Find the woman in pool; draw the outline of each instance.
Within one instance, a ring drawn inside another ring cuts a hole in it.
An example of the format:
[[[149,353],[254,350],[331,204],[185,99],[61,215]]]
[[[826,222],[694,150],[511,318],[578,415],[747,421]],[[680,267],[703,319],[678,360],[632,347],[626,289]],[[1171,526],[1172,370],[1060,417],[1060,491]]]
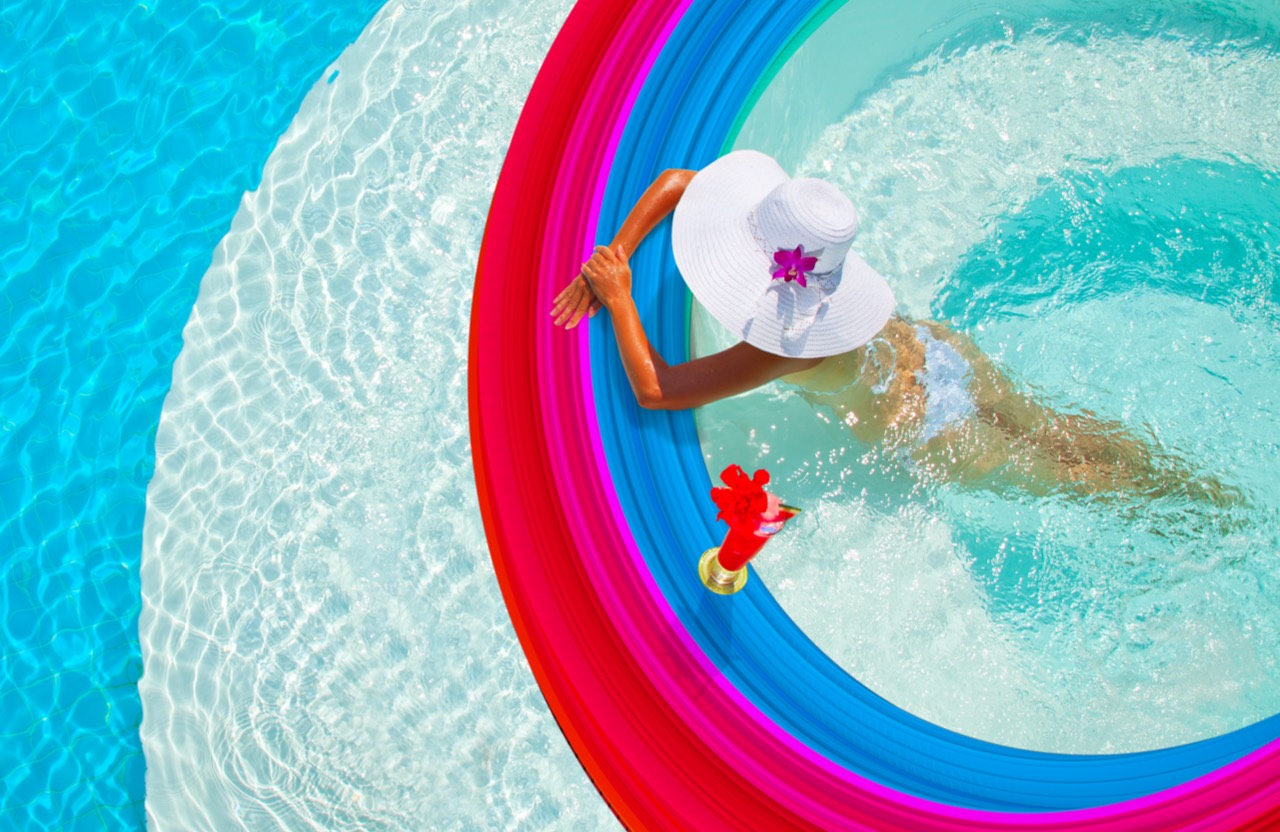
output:
[[[1059,414],[1022,391],[969,339],[935,322],[911,322],[893,314],[894,298],[885,280],[849,248],[858,227],[854,208],[846,196],[824,180],[790,178],[771,157],[753,150],[726,154],[702,170],[667,170],[646,190],[609,246],[598,246],[577,277],[556,297],[551,312],[556,324],[571,328],[603,307],[609,310],[624,368],[641,407],[677,409],[697,407],[778,380],[797,386],[810,401],[832,408],[860,441],[904,449],[929,476],[974,485],[1011,485],[1037,495],[1065,489],[1082,494],[1127,492],[1156,496],[1177,491],[1219,503],[1228,489],[1212,480],[1193,480],[1178,459],[1159,455],[1116,423],[1087,414]],[[630,254],[659,222],[673,211],[672,244],[677,267],[696,298],[718,321],[744,340],[722,352],[669,366],[649,343],[631,296]]]

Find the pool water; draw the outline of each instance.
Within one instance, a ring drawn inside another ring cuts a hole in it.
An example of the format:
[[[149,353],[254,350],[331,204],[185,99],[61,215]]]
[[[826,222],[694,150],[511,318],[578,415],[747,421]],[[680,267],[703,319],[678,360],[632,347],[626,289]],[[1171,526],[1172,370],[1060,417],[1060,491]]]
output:
[[[466,361],[472,278],[492,191],[523,101],[571,3],[544,2],[535,16],[520,2],[433,2],[389,2],[362,34],[309,93],[215,253],[187,325],[160,421],[143,543],[141,638],[144,658],[142,742],[148,759],[147,811],[158,827],[182,829],[598,829],[617,823],[585,775],[545,705],[515,637],[489,560],[473,478],[467,415]]]
[[[910,712],[965,734],[1020,747],[1076,753],[1119,752],[1174,745],[1238,728],[1280,711],[1279,444],[1273,431],[1280,405],[1280,159],[1274,103],[1280,95],[1280,54],[1272,20],[1180,14],[1172,4],[1149,4],[1141,12],[1093,3],[1085,20],[1047,6],[1005,15],[945,13],[874,76],[848,58],[847,77],[866,82],[854,100],[823,123],[804,106],[816,71],[831,73],[831,44],[857,37],[864,8],[851,3],[807,47],[827,53],[797,57],[762,99],[738,144],[775,152],[799,174],[826,176],[852,196],[862,221],[854,247],[891,280],[903,315],[944,321],[969,335],[1019,383],[1061,411],[1097,413],[1247,495],[1248,506],[1218,512],[1184,499],[1034,498],[1012,489],[982,490],[929,481],[883,449],[855,444],[835,417],[780,384],[700,411],[699,430],[712,476],[730,462],[770,468],[778,494],[807,509],[758,564],[759,575],[810,638],[859,680]],[[728,337],[696,311],[696,351],[711,351]]]
[[[145,492],[152,470],[155,429],[186,319],[211,251],[225,232],[242,194],[257,182],[263,162],[321,68],[357,35],[378,4],[369,0],[328,3],[225,0],[195,4],[162,0],[145,2],[6,2],[0,10],[0,402],[0,616],[5,628],[0,677],[0,829],[125,829],[142,827],[145,766],[139,737],[139,572]]]

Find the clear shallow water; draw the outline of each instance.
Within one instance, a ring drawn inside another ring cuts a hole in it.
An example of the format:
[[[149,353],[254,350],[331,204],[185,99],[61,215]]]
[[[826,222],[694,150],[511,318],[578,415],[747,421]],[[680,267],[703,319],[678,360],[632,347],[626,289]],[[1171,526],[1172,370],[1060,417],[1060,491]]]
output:
[[[518,3],[392,2],[335,64],[338,78],[311,91],[215,254],[186,329],[156,440],[158,466],[148,494],[143,563],[143,741],[148,760],[147,813],[156,828],[598,829],[616,824],[564,741],[528,670],[493,576],[475,496],[468,435],[465,365],[471,282],[492,189],[528,87],[571,4],[543,3],[536,15]]]
[[[1280,60],[1267,40],[1225,33],[1222,22],[1124,19],[1110,26],[1029,18],[963,25],[939,46],[883,76],[838,120],[810,134],[796,173],[829,177],[853,196],[863,223],[854,247],[891,279],[905,314],[949,321],[1056,408],[1116,418],[1162,448],[1248,492],[1254,505],[1225,530],[1201,510],[1175,500],[1114,504],[973,490],[927,482],[876,448],[857,446],[833,417],[781,386],[706,408],[698,421],[712,475],[730,462],[769,467],[781,496],[808,509],[773,545],[757,569],[788,611],[823,650],[868,686],[913,713],[967,734],[1017,746],[1068,752],[1113,752],[1171,745],[1237,728],[1279,711],[1280,606],[1276,597],[1280,447],[1273,435],[1280,402],[1280,280],[1274,255],[1280,246],[1280,165],[1273,103],[1280,94]],[[767,110],[771,100],[803,111],[795,90],[763,101],[753,120],[787,124],[787,109]],[[797,139],[748,126],[743,139],[784,154]],[[694,338],[704,352],[725,337],[698,317]]]

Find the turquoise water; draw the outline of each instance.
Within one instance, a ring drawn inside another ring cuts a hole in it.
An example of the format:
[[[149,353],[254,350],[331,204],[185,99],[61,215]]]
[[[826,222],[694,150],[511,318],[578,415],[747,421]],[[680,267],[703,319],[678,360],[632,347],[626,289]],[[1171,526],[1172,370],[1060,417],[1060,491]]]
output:
[[[979,490],[928,480],[890,454],[854,443],[833,416],[780,386],[707,408],[698,419],[710,471],[731,461],[769,467],[781,496],[808,509],[757,570],[789,612],[825,652],[888,700],[951,729],[1015,746],[1066,752],[1115,752],[1173,745],[1240,727],[1280,711],[1280,607],[1276,600],[1280,450],[1273,431],[1280,405],[1280,170],[1274,103],[1280,93],[1280,39],[1262,11],[1188,12],[1173,4],[1148,4],[1139,9],[1095,2],[1062,9],[1043,3],[1014,14],[936,6],[920,11],[915,35],[879,47],[877,73],[831,46],[857,37],[867,8],[850,3],[779,76],[739,141],[786,156],[796,172],[829,177],[851,194],[863,220],[854,247],[891,279],[904,315],[944,321],[968,334],[1022,386],[1064,412],[1088,411],[1124,424],[1144,441],[1247,494],[1251,505],[1221,514],[1175,498],[1110,501],[1031,497],[1011,489]],[[851,79],[846,111],[833,115],[805,107],[804,85],[833,76]],[[724,337],[700,318],[694,338],[705,352]]]
[[[6,628],[0,674],[0,822],[5,829],[127,829],[143,825],[144,776],[137,683],[142,667],[137,631],[144,492],[152,471],[155,430],[186,317],[214,246],[225,233],[243,192],[256,185],[265,158],[321,69],[358,33],[378,4],[359,0],[336,5],[256,2],[159,3],[16,3],[0,8],[0,333],[0,447],[4,462],[0,483],[0,616]]]

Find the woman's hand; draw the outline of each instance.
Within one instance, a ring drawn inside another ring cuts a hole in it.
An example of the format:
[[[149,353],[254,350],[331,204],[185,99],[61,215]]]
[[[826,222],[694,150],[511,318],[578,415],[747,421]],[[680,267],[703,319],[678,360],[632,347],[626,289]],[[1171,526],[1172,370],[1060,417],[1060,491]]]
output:
[[[664,218],[672,212],[696,171],[679,169],[670,169],[662,172],[642,195],[613,239],[617,258],[626,271],[624,291],[614,293],[626,297],[630,295],[630,277],[626,252],[633,252],[650,231]],[[573,329],[584,317],[590,317],[610,302],[600,293],[605,287],[590,284],[584,263],[583,274],[579,275],[554,299],[551,314],[555,325]],[[616,265],[611,265],[602,252],[609,250],[598,246],[588,263],[594,263],[602,270],[614,270]]]
[[[622,246],[618,245],[615,250],[604,246],[597,246],[591,258],[584,265],[582,271],[592,292],[605,307],[612,309],[616,303],[630,298],[631,294],[632,277],[627,256]]]
[[[550,314],[555,317],[554,325],[574,329],[584,316],[593,317],[601,307],[601,303],[592,291],[581,272],[554,300]]]

